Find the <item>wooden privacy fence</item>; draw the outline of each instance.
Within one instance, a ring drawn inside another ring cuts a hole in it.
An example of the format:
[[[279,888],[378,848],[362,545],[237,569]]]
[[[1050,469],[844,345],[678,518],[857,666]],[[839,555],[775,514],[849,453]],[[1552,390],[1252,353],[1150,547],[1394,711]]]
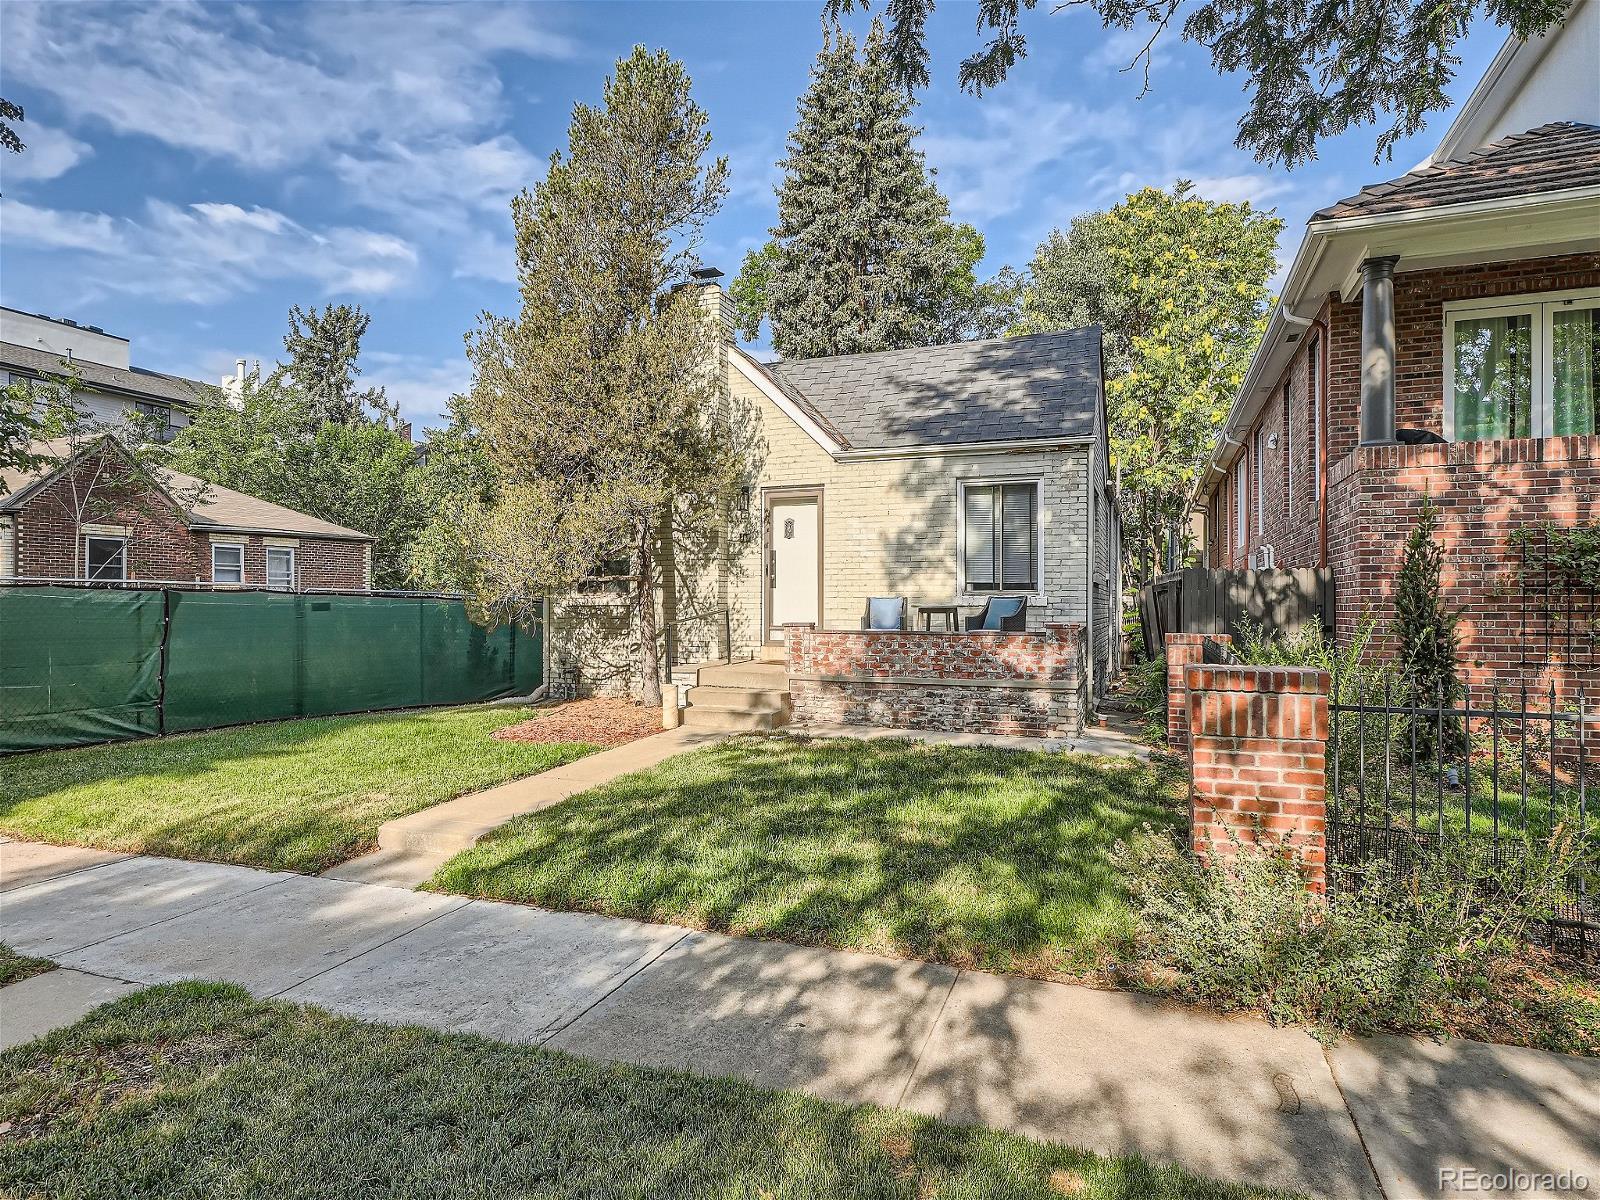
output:
[[[1167,633],[1184,633],[1238,636],[1247,623],[1274,632],[1291,635],[1309,624],[1331,629],[1334,615],[1334,593],[1331,570],[1315,568],[1286,568],[1266,570],[1239,570],[1193,567],[1160,576],[1139,590],[1138,601],[1146,655],[1153,659],[1161,653]]]

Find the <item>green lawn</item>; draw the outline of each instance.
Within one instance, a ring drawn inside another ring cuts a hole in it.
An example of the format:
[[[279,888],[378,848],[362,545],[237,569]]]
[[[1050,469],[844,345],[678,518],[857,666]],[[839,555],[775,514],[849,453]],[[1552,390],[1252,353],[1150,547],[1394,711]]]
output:
[[[8,946],[0,942],[0,988],[55,969],[57,965],[50,960],[19,955]]]
[[[443,866],[428,888],[585,911],[1042,976],[1077,975],[1099,971],[1126,941],[1133,924],[1120,878],[1107,857],[1112,845],[1144,823],[1176,828],[1183,819],[1171,776],[1133,760],[1095,760],[1073,755],[921,745],[905,741],[813,741],[774,738],[735,740],[677,758],[506,825]]]
[[[848,1107],[729,1081],[582,1060],[532,1047],[348,1020],[280,1002],[258,1002],[231,986],[188,983],[150,989],[108,1005],[74,1026],[0,1056],[0,1193],[17,1196],[162,1197],[172,1200],[334,1200],[376,1197],[523,1197],[544,1200],[812,1200],[829,1197],[1049,1200],[1229,1200],[1280,1195],[1226,1185],[1132,1158],[1103,1159],[1070,1148],[872,1107]]]
[[[289,721],[84,748],[50,751],[0,759],[0,833],[22,838],[316,873],[373,847],[381,823],[466,793],[545,770],[589,753],[598,747],[501,742],[488,736],[495,729],[529,718],[531,709],[483,706]]]

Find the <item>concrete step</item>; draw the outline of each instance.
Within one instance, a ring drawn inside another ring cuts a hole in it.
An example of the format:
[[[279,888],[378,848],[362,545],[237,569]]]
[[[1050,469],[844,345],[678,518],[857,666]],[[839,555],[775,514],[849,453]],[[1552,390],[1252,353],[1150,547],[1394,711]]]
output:
[[[756,648],[755,660],[759,662],[783,664],[786,659],[786,648],[782,645],[773,645],[763,644]]]
[[[732,733],[741,732],[770,731],[788,723],[787,713],[767,712],[745,712],[692,706],[683,711],[684,726],[702,730]]]
[[[708,664],[701,667],[698,674],[698,683],[703,686],[779,691],[788,691],[788,676],[784,667],[777,664],[744,661],[725,664]]]
[[[699,685],[688,691],[687,702],[689,707],[747,712],[788,712],[789,700],[787,691],[738,687]]]

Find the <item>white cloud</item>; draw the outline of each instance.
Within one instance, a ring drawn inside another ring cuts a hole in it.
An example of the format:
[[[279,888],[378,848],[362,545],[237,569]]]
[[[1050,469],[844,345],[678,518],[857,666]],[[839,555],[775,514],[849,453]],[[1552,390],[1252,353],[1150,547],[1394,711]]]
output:
[[[141,218],[114,218],[105,214],[43,208],[8,198],[0,201],[0,216],[8,245],[56,252],[62,256],[58,273],[92,281],[99,291],[199,303],[218,302],[266,279],[312,280],[325,293],[382,294],[403,286],[413,275],[419,258],[412,244],[394,235],[363,228],[338,226],[313,230],[272,209],[213,203],[180,206],[158,201],[148,202]]]
[[[93,153],[91,146],[58,129],[25,121],[18,129],[26,147],[20,155],[6,155],[0,158],[0,188],[24,181],[47,181],[61,176]]]
[[[476,142],[447,138],[419,145],[387,141],[379,144],[376,154],[360,156],[342,152],[331,161],[332,170],[362,204],[376,209],[424,216],[445,206],[506,213],[512,196],[543,177],[546,165],[510,136],[503,134]]]
[[[477,129],[502,115],[502,88],[492,57],[506,52],[546,58],[569,57],[574,49],[567,39],[542,27],[533,7],[320,4],[302,8],[204,7],[193,2],[158,6],[10,3],[5,6],[8,75],[52,96],[76,119],[102,123],[117,133],[148,136],[174,146],[269,171],[311,160],[336,147],[358,148],[375,137],[403,143]]]
[[[924,135],[919,141],[949,198],[956,217],[982,224],[1024,208],[1036,207],[1046,195],[1053,205],[1058,197],[1030,185],[1043,169],[1098,143],[1125,143],[1135,136],[1134,124],[1124,107],[1099,110],[1071,101],[1048,99],[1037,92],[1019,87],[1015,92],[996,93],[986,99],[978,111],[979,127],[971,132]]]
[[[1105,29],[1099,44],[1084,60],[1085,66],[1091,71],[1102,74],[1124,72],[1137,78],[1142,88],[1146,61],[1141,57],[1148,44],[1149,50],[1148,65],[1153,83],[1155,70],[1172,62],[1171,43],[1178,33],[1169,29],[1151,41],[1152,30],[1147,24],[1130,29]]]
[[[452,359],[439,360],[413,355],[370,350],[361,355],[363,370],[360,382],[363,386],[382,386],[391,401],[397,404],[402,417],[413,422],[419,436],[424,426],[437,427],[443,425],[446,403],[452,395],[465,393],[471,385],[471,370],[464,353]]]

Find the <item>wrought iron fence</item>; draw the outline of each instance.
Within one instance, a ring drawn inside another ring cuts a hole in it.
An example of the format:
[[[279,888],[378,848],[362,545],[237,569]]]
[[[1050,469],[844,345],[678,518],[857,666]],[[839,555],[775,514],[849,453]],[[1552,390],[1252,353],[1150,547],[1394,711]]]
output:
[[[1407,873],[1448,847],[1464,851],[1457,860],[1486,867],[1521,861],[1534,848],[1563,833],[1600,844],[1600,758],[1596,739],[1600,725],[1581,692],[1570,703],[1560,703],[1553,686],[1541,695],[1523,685],[1513,689],[1464,687],[1458,702],[1396,695],[1393,683],[1385,682],[1380,693],[1357,684],[1343,689],[1335,679],[1330,710],[1326,839],[1330,888],[1335,890],[1358,868],[1374,862]],[[1573,878],[1571,899],[1550,922],[1549,936],[1558,949],[1588,957],[1600,952],[1600,895],[1594,878]]]

